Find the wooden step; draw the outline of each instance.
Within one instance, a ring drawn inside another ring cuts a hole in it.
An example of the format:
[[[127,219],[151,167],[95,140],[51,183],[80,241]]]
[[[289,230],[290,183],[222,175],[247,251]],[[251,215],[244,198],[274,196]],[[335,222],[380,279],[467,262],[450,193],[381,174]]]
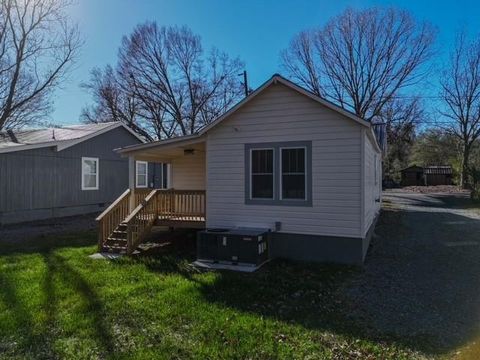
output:
[[[114,253],[119,254],[126,254],[127,250],[126,247],[110,246],[105,246],[105,244],[102,248],[102,252]]]
[[[122,239],[126,240],[127,236],[127,232],[125,231],[118,230],[114,230],[112,234],[111,234],[109,238],[113,238]]]

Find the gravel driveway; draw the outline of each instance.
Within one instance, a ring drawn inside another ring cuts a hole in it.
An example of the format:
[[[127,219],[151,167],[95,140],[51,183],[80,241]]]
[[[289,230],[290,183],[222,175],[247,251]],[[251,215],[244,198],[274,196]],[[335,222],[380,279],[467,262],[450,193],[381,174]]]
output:
[[[464,193],[450,194],[417,194],[397,190],[383,193],[383,210],[365,262],[364,272],[355,277],[345,290],[355,307],[352,316],[363,323],[368,323],[373,335],[378,333],[391,335],[412,343],[430,344],[430,349],[418,349],[432,354],[449,352],[473,340],[480,333],[480,214],[471,208],[471,203]]]

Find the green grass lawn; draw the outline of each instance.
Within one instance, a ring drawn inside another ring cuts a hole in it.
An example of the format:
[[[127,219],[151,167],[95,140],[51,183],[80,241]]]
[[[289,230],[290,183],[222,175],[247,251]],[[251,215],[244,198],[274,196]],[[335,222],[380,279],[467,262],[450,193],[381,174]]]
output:
[[[255,274],[227,272],[199,272],[189,266],[189,260],[174,255],[151,258],[123,258],[115,261],[93,260],[87,256],[95,252],[95,233],[87,232],[78,234],[35,239],[19,246],[9,245],[0,249],[0,358],[25,359],[177,359],[199,358],[270,359],[274,358],[297,359],[396,359],[420,357],[419,354],[384,334],[376,334],[369,329],[368,324],[357,324],[349,318],[349,310],[353,305],[339,291],[343,283],[360,270],[346,267],[297,265],[284,262],[272,262]]]

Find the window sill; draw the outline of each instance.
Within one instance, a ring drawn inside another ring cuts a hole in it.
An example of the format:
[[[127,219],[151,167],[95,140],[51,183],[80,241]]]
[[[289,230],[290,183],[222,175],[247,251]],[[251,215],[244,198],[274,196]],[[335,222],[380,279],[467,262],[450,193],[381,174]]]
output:
[[[266,199],[245,199],[245,204],[248,205],[256,205],[279,206],[287,206],[308,207],[312,207],[312,201],[311,199],[305,200],[286,200],[270,199],[272,200]]]

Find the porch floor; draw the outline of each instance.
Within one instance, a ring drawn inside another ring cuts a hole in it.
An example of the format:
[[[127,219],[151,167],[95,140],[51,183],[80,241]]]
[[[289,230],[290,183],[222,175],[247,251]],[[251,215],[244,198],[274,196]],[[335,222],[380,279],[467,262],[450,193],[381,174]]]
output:
[[[192,216],[170,215],[160,215],[157,220],[155,224],[157,226],[167,226],[177,228],[186,228],[201,229],[205,228],[205,217],[201,216]]]

